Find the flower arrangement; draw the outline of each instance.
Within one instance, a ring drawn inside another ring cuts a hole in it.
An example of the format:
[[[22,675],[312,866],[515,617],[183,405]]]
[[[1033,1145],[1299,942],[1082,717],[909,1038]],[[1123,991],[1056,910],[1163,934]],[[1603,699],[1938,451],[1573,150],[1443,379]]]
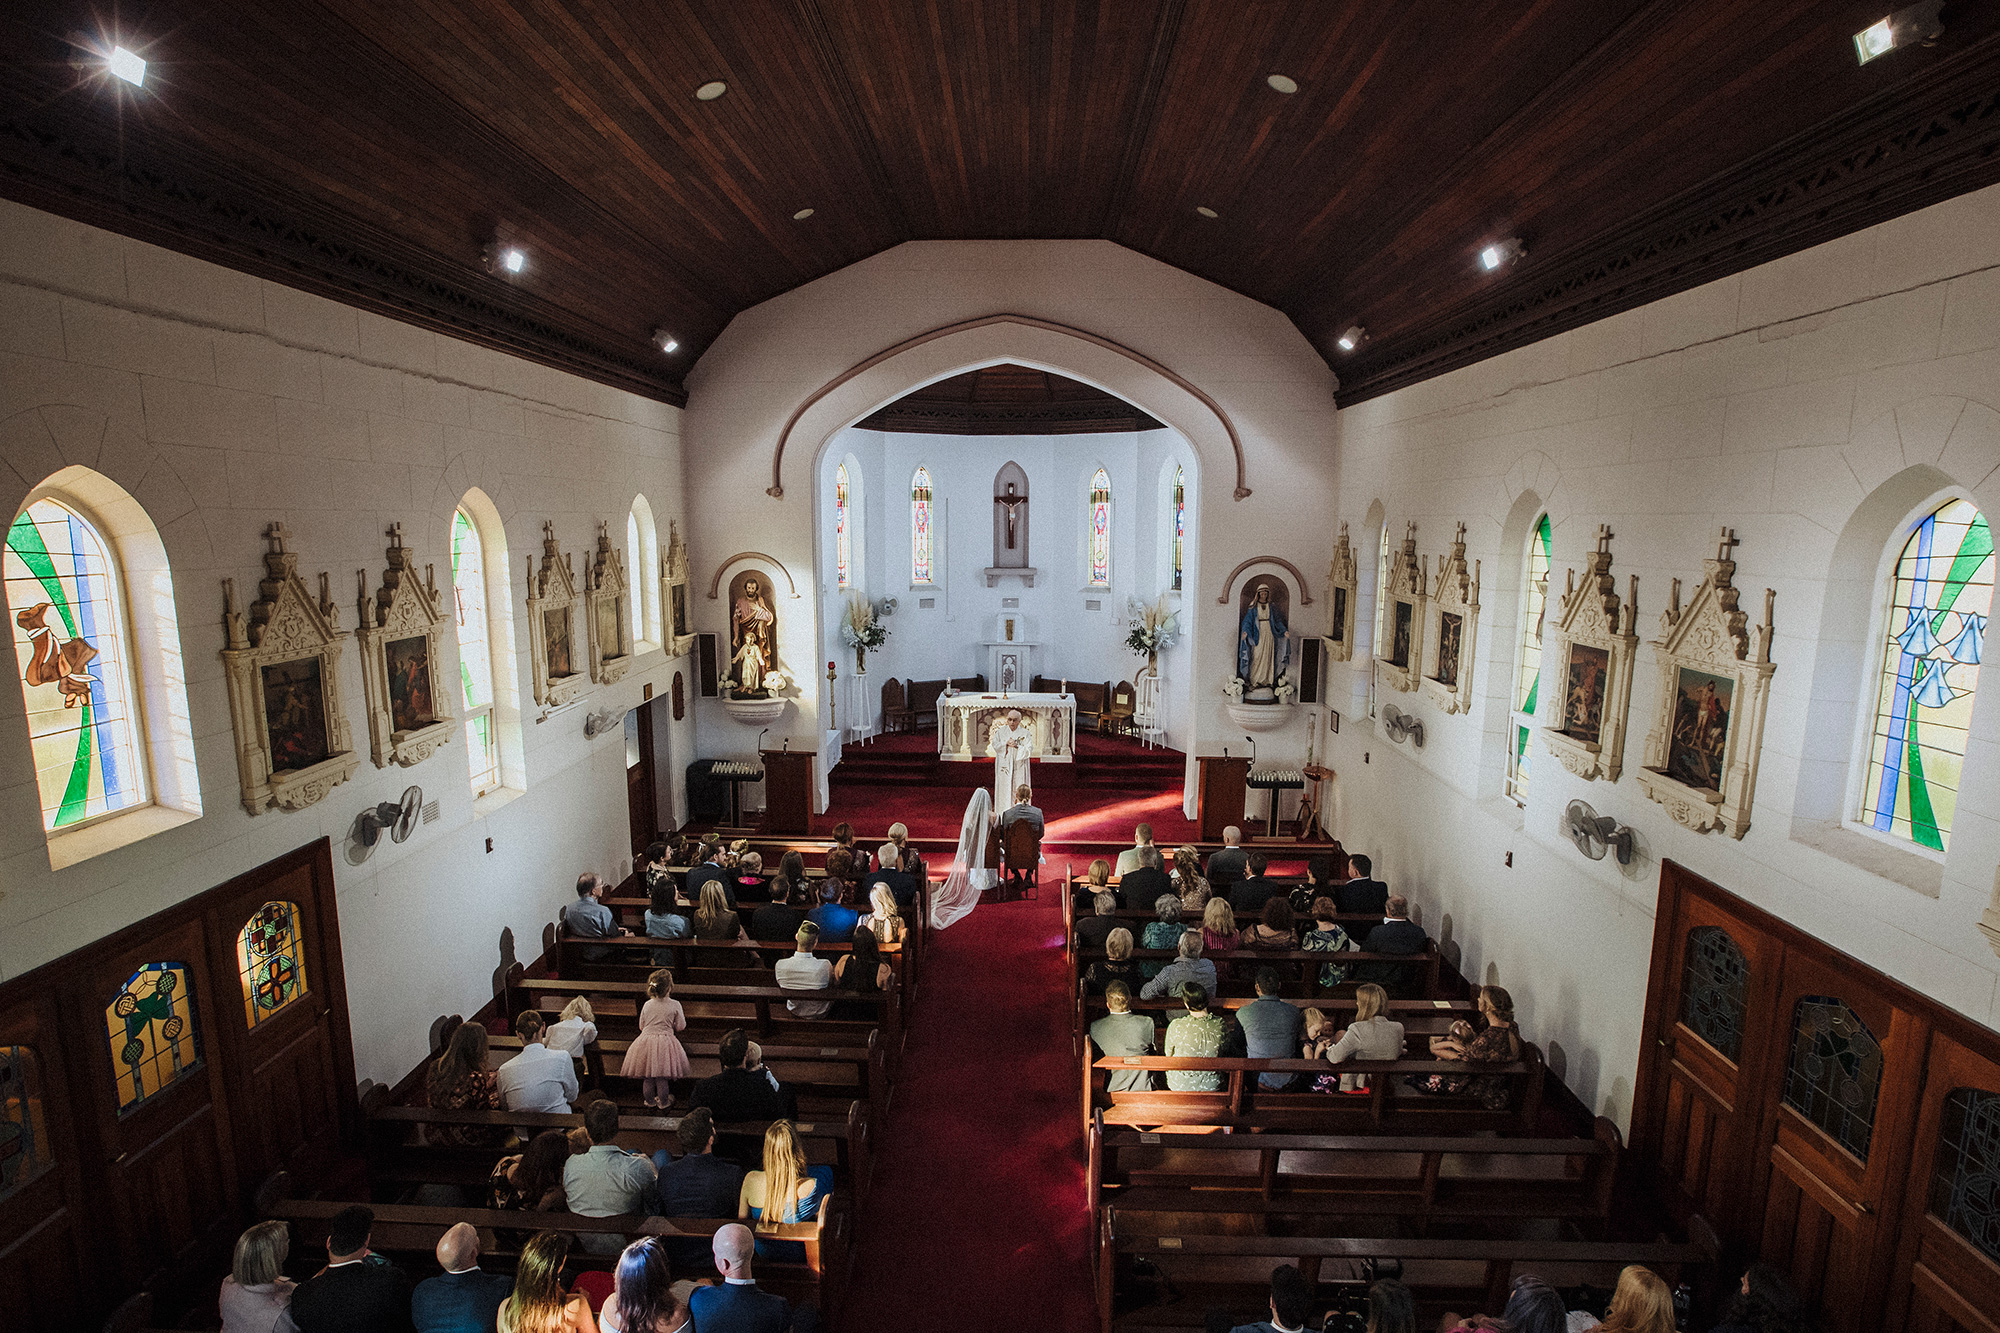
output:
[[[1296,687],[1288,675],[1280,675],[1274,686],[1274,693],[1279,703],[1283,704],[1290,703],[1296,691]]]
[[[1224,682],[1223,689],[1224,694],[1231,702],[1238,703],[1242,701],[1245,689],[1245,681],[1240,677],[1232,677]]]
[[[842,630],[843,640],[848,646],[866,650],[882,647],[890,633],[881,620],[893,612],[897,602],[892,598],[885,598],[879,603],[872,603],[858,593],[850,597]]]
[[[1177,613],[1168,607],[1167,594],[1163,593],[1150,605],[1134,597],[1128,603],[1127,620],[1129,632],[1124,642],[1132,652],[1148,657],[1149,662],[1178,642],[1181,632]]]

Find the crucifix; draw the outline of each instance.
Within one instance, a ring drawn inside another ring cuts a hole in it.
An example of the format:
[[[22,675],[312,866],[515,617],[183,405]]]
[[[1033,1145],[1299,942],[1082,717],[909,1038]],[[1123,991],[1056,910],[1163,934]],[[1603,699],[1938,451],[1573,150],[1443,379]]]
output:
[[[1724,527],[1720,529],[1719,546],[1717,558],[1718,562],[1733,563],[1733,547],[1741,543],[1731,528]]]
[[[1012,550],[1017,548],[1018,507],[1028,502],[1028,496],[1017,493],[1016,483],[1006,482],[1004,494],[994,497],[994,503],[1005,507],[1006,549]]]

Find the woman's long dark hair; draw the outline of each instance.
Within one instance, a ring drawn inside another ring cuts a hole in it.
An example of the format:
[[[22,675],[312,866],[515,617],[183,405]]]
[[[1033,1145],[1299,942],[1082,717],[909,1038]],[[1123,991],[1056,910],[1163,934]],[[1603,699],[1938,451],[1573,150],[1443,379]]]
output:
[[[484,1026],[476,1022],[464,1022],[455,1030],[444,1051],[434,1063],[427,1077],[427,1090],[432,1107],[441,1107],[445,1099],[476,1072],[485,1068],[488,1051],[488,1034]]]
[[[1726,1307],[1722,1323],[1741,1325],[1765,1333],[1807,1333],[1809,1326],[1804,1315],[1803,1304],[1786,1275],[1771,1265],[1759,1262],[1751,1265],[1745,1276],[1749,1292],[1736,1294]]]
[[[1408,1287],[1399,1281],[1381,1280],[1372,1283],[1368,1289],[1367,1333],[1416,1333],[1416,1318],[1413,1297]]]
[[[677,894],[672,878],[666,871],[662,861],[649,871],[647,877],[648,907],[653,914],[662,915],[674,913],[677,906]]]
[[[852,950],[844,977],[849,989],[874,990],[879,967],[884,962],[878,940],[871,927],[861,926],[855,930],[852,940]]]
[[[571,1150],[567,1134],[561,1129],[548,1129],[537,1134],[529,1143],[523,1153],[520,1168],[520,1194],[527,1208],[535,1210],[547,1193],[562,1183],[565,1169]]]
[[[680,1309],[670,1289],[674,1280],[664,1245],[658,1237],[645,1237],[627,1246],[620,1257],[615,1274],[616,1297],[622,1326],[626,1333],[653,1333],[668,1322]]]
[[[1517,1333],[1566,1333],[1567,1309],[1562,1299],[1549,1284],[1539,1277],[1525,1275],[1516,1279],[1502,1317]]]

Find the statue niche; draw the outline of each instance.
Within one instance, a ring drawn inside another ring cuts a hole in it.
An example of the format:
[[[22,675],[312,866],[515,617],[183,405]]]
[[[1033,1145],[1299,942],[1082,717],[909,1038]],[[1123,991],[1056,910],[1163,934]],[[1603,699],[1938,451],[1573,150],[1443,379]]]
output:
[[[776,666],[776,621],[768,578],[755,570],[747,570],[732,578],[730,585],[731,626],[731,662],[729,677],[734,697],[764,697],[768,692],[764,679]]]
[[[1236,651],[1237,673],[1243,684],[1244,702],[1276,702],[1276,684],[1286,676],[1289,664],[1289,589],[1282,580],[1267,577],[1249,580],[1240,594]]]
[[[1001,576],[1020,577],[1026,586],[1032,587],[1037,571],[1029,562],[1029,521],[1030,509],[1028,481],[1025,472],[1017,463],[1009,461],[995,474],[993,498],[993,530],[992,563],[984,572],[988,587],[996,586]]]

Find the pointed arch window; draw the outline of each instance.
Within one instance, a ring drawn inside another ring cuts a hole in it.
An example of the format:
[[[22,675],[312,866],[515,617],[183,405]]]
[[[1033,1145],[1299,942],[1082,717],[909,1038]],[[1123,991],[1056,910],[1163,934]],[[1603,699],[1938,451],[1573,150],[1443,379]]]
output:
[[[1872,829],[1935,851],[1944,852],[1950,838],[1991,597],[1995,562],[1992,535],[1983,514],[1967,499],[1953,499],[1919,520],[1905,538],[1888,580],[1886,629],[1858,821]]]
[[[850,489],[847,467],[843,464],[837,467],[834,490],[834,517],[835,563],[838,589],[845,590],[852,586],[852,539],[850,511]]]
[[[1529,780],[1532,736],[1537,710],[1549,581],[1552,568],[1552,523],[1546,513],[1539,516],[1529,536],[1524,561],[1524,582],[1521,596],[1507,768],[1507,794],[1520,806],[1526,803]]]
[[[1176,464],[1172,498],[1172,563],[1171,586],[1174,591],[1182,591],[1184,584],[1184,546],[1186,513],[1184,468]]]
[[[1108,472],[1100,466],[1091,478],[1088,503],[1088,551],[1089,561],[1088,586],[1092,588],[1108,588],[1110,583],[1111,521],[1110,515],[1111,493]]]
[[[913,475],[911,493],[911,531],[912,547],[911,582],[918,585],[934,585],[933,514],[933,493],[931,477],[926,468],[919,466]]]
[[[499,745],[494,713],[494,689],[491,639],[486,601],[486,577],[483,545],[473,517],[462,505],[455,513],[452,526],[451,553],[459,649],[460,681],[464,697],[472,787],[477,797],[499,786]]]

